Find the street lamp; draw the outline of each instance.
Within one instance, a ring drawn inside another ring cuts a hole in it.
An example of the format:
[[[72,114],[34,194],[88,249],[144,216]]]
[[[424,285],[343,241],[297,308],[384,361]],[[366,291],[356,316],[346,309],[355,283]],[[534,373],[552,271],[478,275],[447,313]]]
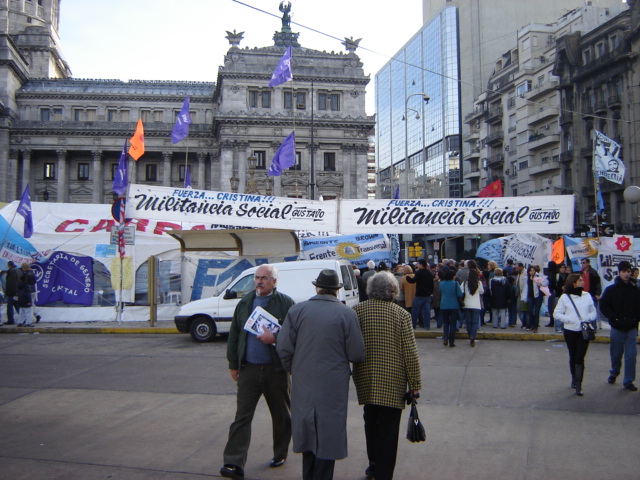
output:
[[[258,193],[256,184],[255,179],[255,172],[257,164],[257,159],[254,155],[250,155],[247,159],[247,161],[249,172],[249,179],[246,186],[246,193],[250,194],[254,194]]]
[[[409,193],[409,169],[408,140],[408,113],[409,109],[408,104],[409,99],[414,96],[421,96],[425,104],[429,102],[430,98],[428,94],[421,92],[419,93],[415,93],[408,95],[405,99],[405,112],[404,116],[405,122],[405,170],[404,174],[405,186],[405,193],[408,197]]]

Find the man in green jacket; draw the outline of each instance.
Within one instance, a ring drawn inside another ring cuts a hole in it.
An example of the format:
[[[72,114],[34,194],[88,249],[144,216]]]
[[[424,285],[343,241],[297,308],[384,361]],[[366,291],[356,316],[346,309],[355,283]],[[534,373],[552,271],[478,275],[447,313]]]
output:
[[[230,427],[228,440],[224,452],[224,464],[220,471],[222,476],[236,480],[242,480],[251,437],[251,424],[258,401],[263,394],[271,413],[274,444],[274,455],[270,462],[270,467],[279,467],[286,462],[291,436],[290,397],[289,399],[290,384],[289,375],[283,368],[275,348],[273,335],[269,332],[259,335],[248,334],[244,327],[247,320],[256,307],[260,306],[279,320],[283,319],[294,302],[290,297],[276,290],[278,275],[277,268],[266,264],[258,268],[255,275],[255,292],[250,292],[243,297],[236,307],[229,332],[227,350],[230,374],[233,380],[237,382],[237,407],[235,419]]]

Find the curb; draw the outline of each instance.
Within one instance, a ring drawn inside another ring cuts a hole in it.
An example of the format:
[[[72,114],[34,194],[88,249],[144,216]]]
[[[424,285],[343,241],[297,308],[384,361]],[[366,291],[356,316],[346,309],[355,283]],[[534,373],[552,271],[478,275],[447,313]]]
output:
[[[498,340],[521,341],[555,341],[564,342],[564,336],[560,334],[522,333],[521,334],[513,333],[478,332],[476,336],[476,340]],[[433,339],[442,338],[444,332],[440,331],[415,331],[415,338],[431,338]],[[590,343],[598,343],[609,344],[609,336],[596,336],[596,339]],[[469,339],[468,333],[458,332],[455,339]]]
[[[174,327],[160,327],[142,326],[126,327],[118,326],[114,327],[98,326],[66,326],[6,327],[0,328],[0,334],[34,333],[45,334],[177,334],[188,335],[180,332]],[[564,342],[563,334],[519,333],[508,333],[478,332],[476,339],[481,340],[535,341]],[[414,332],[416,338],[426,338],[435,339],[442,338],[442,330],[419,330]],[[600,335],[592,343],[609,344],[609,337]],[[468,333],[458,332],[455,338],[462,339],[469,339]]]
[[[180,334],[176,328],[162,327],[93,327],[89,326],[73,327],[66,326],[56,327],[41,327],[6,327],[0,328],[0,334],[21,333],[34,333],[57,334]]]

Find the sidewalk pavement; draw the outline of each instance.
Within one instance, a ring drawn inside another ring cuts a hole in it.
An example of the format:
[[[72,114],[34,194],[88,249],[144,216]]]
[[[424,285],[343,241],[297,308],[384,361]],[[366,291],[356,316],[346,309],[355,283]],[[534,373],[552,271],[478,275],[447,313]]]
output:
[[[148,322],[136,322],[132,321],[118,322],[91,321],[83,322],[40,322],[31,327],[19,327],[12,325],[4,325],[0,330],[0,334],[5,333],[60,333],[67,334],[71,333],[94,334],[181,334],[177,330],[173,321],[156,321],[154,327]],[[564,341],[562,333],[556,332],[554,328],[545,326],[549,321],[548,317],[541,317],[538,332],[534,333],[520,328],[519,324],[515,327],[509,327],[505,329],[495,328],[488,324],[481,326],[475,339],[482,340],[542,341]],[[442,329],[437,328],[434,320],[430,330],[419,328],[415,330],[416,338],[442,338]],[[608,323],[602,322],[601,327],[597,330],[595,342],[604,343],[609,343],[610,328]],[[461,339],[468,338],[464,324],[456,336]]]

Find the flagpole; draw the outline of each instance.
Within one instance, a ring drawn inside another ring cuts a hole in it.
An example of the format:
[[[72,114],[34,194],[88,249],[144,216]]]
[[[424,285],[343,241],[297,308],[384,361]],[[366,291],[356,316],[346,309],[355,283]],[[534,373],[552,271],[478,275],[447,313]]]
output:
[[[599,210],[598,200],[599,184],[597,175],[596,154],[596,135],[595,128],[592,132],[592,163],[594,190],[595,219],[596,233],[596,237],[600,243],[600,222],[598,208]]]

